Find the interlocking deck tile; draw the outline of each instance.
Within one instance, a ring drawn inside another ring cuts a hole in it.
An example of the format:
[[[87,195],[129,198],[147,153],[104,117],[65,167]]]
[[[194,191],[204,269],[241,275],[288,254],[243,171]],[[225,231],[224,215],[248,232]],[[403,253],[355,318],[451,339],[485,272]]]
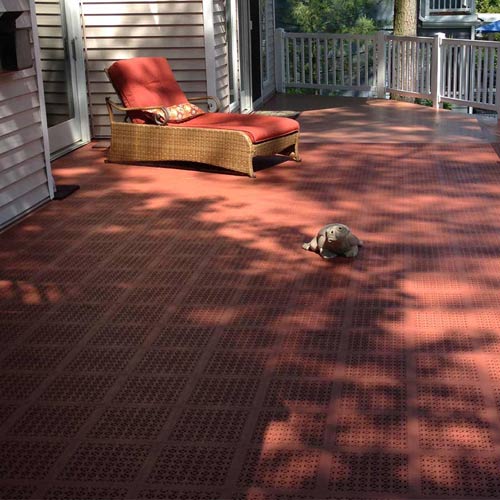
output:
[[[91,415],[96,408],[92,406],[79,406],[73,405],[49,406],[45,405],[43,406],[31,406],[25,413],[21,415],[17,421],[8,431],[8,435],[17,437],[58,438],[70,438],[75,436]]]
[[[287,162],[270,166],[269,159],[256,160],[257,180],[211,172],[104,164],[102,152],[89,146],[54,163],[54,172],[81,185],[81,189],[62,203],[50,203],[1,235],[0,254],[0,498],[236,500],[421,500],[500,498],[500,448],[498,443],[500,411],[500,338],[498,297],[500,245],[498,156],[487,143],[337,143],[320,140],[305,129],[301,166]],[[346,222],[367,243],[357,258],[326,261],[300,247],[329,221]],[[313,131],[325,120],[306,121]]]
[[[65,447],[65,443],[58,441],[49,442],[45,441],[3,440],[0,443],[0,480],[22,479],[23,480],[43,480],[62,453]]]
[[[117,444],[83,443],[68,460],[62,471],[58,475],[58,480],[89,481],[93,482],[112,481],[123,483],[132,482],[135,478],[148,454],[150,446],[146,445]]]
[[[234,443],[239,441],[245,425],[248,420],[250,411],[247,409],[226,409],[185,408],[172,429],[169,438],[173,441],[202,443]]]
[[[147,480],[150,484],[159,483],[169,485],[202,485],[211,487],[224,485],[235,450],[234,448],[218,448],[196,445],[194,446],[167,446],[161,452]]]
[[[169,417],[171,410],[169,407],[156,406],[152,407],[129,406],[109,407],[104,410],[86,436],[92,439],[112,440],[114,439],[155,440],[162,430]]]

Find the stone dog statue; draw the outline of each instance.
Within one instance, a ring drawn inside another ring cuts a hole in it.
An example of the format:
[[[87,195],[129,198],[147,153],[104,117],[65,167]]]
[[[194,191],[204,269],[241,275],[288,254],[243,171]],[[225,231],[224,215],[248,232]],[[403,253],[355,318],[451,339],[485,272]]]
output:
[[[358,254],[358,247],[363,246],[363,242],[354,235],[346,225],[338,223],[334,223],[322,227],[314,238],[308,243],[303,244],[303,249],[318,253],[323,259],[331,259],[337,256],[354,257]]]

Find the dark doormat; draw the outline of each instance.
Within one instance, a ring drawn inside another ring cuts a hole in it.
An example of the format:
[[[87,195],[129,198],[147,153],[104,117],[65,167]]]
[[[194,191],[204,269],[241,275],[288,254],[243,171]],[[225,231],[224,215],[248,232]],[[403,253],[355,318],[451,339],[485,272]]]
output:
[[[53,200],[62,200],[64,199],[79,189],[81,187],[78,185],[71,185],[67,184],[69,185],[56,185],[56,189]]]

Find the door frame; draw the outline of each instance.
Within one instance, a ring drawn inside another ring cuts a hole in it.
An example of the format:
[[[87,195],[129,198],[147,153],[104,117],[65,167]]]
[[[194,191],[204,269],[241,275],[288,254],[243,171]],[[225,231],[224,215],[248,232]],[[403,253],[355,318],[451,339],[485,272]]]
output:
[[[70,60],[72,103],[74,107],[74,117],[48,129],[50,157],[53,160],[91,141],[87,93],[87,82],[84,53],[82,27],[82,0],[60,0],[64,10],[63,18],[65,23],[61,30],[67,34],[67,43],[65,47],[65,52]],[[69,134],[66,138],[59,142],[61,133]],[[37,9],[33,0],[33,9]],[[41,52],[39,40],[38,41],[38,48]]]
[[[48,134],[48,129],[42,73],[41,60],[41,52],[38,34],[35,0],[29,0],[31,27],[33,38],[34,63],[37,82],[39,103],[40,107],[40,117],[42,129],[42,137],[45,168],[46,169],[49,195],[51,200],[54,198],[56,187],[55,181],[52,172]]]
[[[251,26],[250,9],[249,0],[238,0],[238,21],[239,35],[238,39],[239,71],[239,76],[240,112],[245,113],[249,113],[253,111],[252,81]]]

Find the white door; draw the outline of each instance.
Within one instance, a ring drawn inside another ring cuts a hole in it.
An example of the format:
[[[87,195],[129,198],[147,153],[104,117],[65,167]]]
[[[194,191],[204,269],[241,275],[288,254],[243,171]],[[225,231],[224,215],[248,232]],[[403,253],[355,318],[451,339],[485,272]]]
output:
[[[36,0],[37,21],[40,44],[42,72],[44,87],[51,157],[55,158],[90,141],[90,135],[87,110],[87,100],[86,83],[81,30],[80,3],[75,0]]]
[[[240,107],[242,113],[247,113],[253,111],[252,84],[252,70],[251,47],[251,31],[250,6],[248,0],[240,0],[239,5],[239,52],[240,74]]]

